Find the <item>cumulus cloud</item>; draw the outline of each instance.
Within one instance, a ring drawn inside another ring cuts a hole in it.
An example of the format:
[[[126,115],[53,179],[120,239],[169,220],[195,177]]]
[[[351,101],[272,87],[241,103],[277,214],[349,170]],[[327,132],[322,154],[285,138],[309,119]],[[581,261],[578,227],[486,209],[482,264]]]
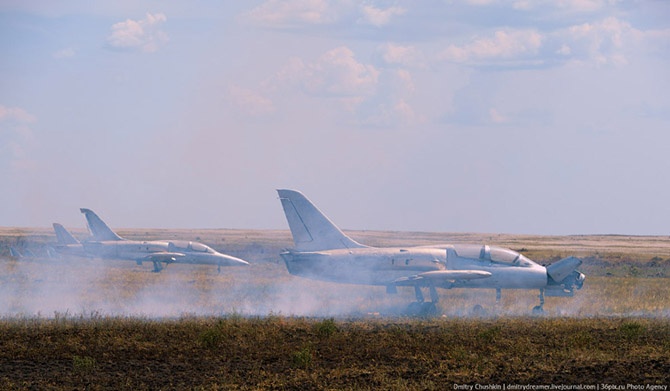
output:
[[[395,127],[414,124],[423,120],[421,115],[412,107],[411,98],[416,89],[410,70],[397,67],[378,68],[373,65],[358,61],[355,54],[350,48],[342,46],[328,51],[312,61],[295,58],[291,59],[275,76],[269,85],[281,91],[287,91],[290,87],[316,98],[326,98],[338,104],[327,103],[345,114],[339,117],[364,126],[383,127]],[[399,49],[396,55],[401,59],[403,50]]]
[[[425,67],[422,53],[414,46],[405,46],[392,43],[387,43],[378,47],[378,51],[380,54],[382,59],[385,64],[410,68],[423,68]]]
[[[561,53],[569,56],[572,63],[588,63],[598,65],[612,64],[617,65],[622,65],[627,63],[626,53],[632,44],[638,42],[644,38],[644,34],[640,31],[635,29],[628,23],[612,17],[595,22],[575,25],[557,33],[558,37],[562,40]]]
[[[560,0],[556,1],[552,1],[547,3],[554,4],[555,7],[575,12],[591,12],[599,10],[603,8],[612,3],[616,3],[616,0]]]
[[[502,114],[496,108],[493,108],[489,109],[489,118],[491,122],[498,124],[502,124],[508,122],[508,118]]]
[[[235,107],[237,112],[240,112],[250,116],[261,116],[270,114],[276,111],[273,101],[252,90],[235,85],[232,85],[228,91],[228,97],[231,104]]]
[[[441,58],[451,62],[462,63],[471,63],[475,64],[483,62],[494,62],[500,60],[508,60],[518,58],[527,58],[538,53],[542,45],[543,37],[540,33],[534,30],[501,30],[495,32],[493,36],[485,38],[478,37],[474,38],[471,42],[460,46],[456,45],[450,45],[441,54]]]
[[[76,51],[72,48],[65,48],[54,53],[53,56],[56,59],[62,59],[74,57]]]
[[[166,33],[160,29],[160,26],[167,21],[166,16],[161,13],[153,14],[147,13],[145,19],[137,20],[128,19],[124,22],[120,22],[113,25],[111,34],[107,37],[107,44],[112,48],[122,50],[138,50],[144,52],[154,52],[169,40]]]
[[[411,101],[413,95],[416,89],[411,73],[407,70],[403,69],[386,69],[380,75],[379,85],[375,94],[369,97],[354,109],[359,123],[366,126],[381,127],[407,127],[424,122],[425,118],[412,106]]]
[[[36,118],[25,110],[21,108],[15,107],[7,107],[3,105],[0,105],[0,123],[5,124],[9,123],[18,124],[26,124],[34,122]]]
[[[513,1],[505,0],[466,0],[467,3],[474,6],[511,6],[513,9],[526,11],[541,8],[548,8],[565,11],[571,13],[585,13],[598,11],[614,3],[618,2],[618,0],[517,0]]]
[[[364,23],[370,24],[376,27],[381,27],[390,23],[392,17],[404,14],[406,11],[403,7],[394,6],[384,9],[378,8],[371,5],[361,5],[361,11],[362,15],[361,20]]]
[[[277,74],[277,79],[284,83],[298,83],[308,93],[316,95],[339,96],[352,96],[369,95],[373,93],[377,85],[379,72],[374,66],[357,61],[352,50],[343,46],[328,51],[313,62],[307,63],[295,58],[290,61],[284,69]]]
[[[35,117],[24,109],[17,107],[8,107],[0,104],[0,147],[2,162],[8,161],[13,168],[26,168],[32,166],[33,162],[29,159],[27,150],[33,139],[33,134],[30,125],[36,121]]]
[[[396,17],[404,14],[407,10],[398,6],[392,6],[385,8],[379,7],[369,3],[361,5],[352,0],[269,0],[244,15],[248,20],[261,25],[276,28],[293,28],[303,26],[333,25],[339,23],[370,25],[380,27],[387,25]]]
[[[339,20],[342,14],[353,7],[350,1],[333,2],[326,0],[270,0],[255,8],[246,15],[252,21],[263,25],[279,27],[289,27],[303,24],[312,25],[325,25],[334,23]]]

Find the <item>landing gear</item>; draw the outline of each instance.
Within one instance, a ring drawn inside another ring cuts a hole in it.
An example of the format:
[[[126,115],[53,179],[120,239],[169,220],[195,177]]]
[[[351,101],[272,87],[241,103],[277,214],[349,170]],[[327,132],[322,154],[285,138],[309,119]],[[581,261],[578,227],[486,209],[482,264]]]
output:
[[[474,316],[479,317],[483,317],[487,315],[487,311],[480,305],[478,304],[474,306],[471,313],[473,317]]]
[[[539,294],[540,304],[532,309],[532,313],[535,315],[540,315],[544,313],[544,311],[543,306],[545,301],[544,296],[544,289],[539,289]]]
[[[153,261],[153,265],[154,267],[153,272],[158,273],[162,271],[163,269],[163,267],[160,261]]]
[[[416,285],[414,287],[417,301],[412,303],[408,306],[407,313],[408,316],[417,316],[428,317],[436,315],[437,311],[438,295],[435,287],[431,284],[429,286],[429,290],[431,298],[431,302],[426,302],[420,286]]]

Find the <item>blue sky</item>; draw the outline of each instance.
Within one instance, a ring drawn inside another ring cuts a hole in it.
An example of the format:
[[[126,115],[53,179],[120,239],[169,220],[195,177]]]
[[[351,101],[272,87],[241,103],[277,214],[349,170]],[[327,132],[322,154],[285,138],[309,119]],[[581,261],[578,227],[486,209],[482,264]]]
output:
[[[586,233],[670,234],[670,3],[662,1],[572,0],[548,1],[330,1],[326,0],[161,2],[7,1],[0,4],[0,226],[47,226],[56,221],[72,228],[85,226],[78,207],[94,208],[112,227],[219,228],[287,228],[274,188],[300,189],[343,228],[421,231],[556,234]]]

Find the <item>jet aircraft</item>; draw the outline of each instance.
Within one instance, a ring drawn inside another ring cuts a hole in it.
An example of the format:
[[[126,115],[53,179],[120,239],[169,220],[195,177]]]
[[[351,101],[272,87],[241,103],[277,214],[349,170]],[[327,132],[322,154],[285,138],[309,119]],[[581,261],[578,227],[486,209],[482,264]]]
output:
[[[295,248],[280,253],[290,274],[318,280],[344,283],[386,286],[388,293],[397,293],[397,287],[408,286],[415,288],[416,301],[409,306],[408,313],[428,315],[435,313],[439,297],[436,288],[490,288],[496,290],[496,302],[500,301],[502,289],[539,289],[540,304],[532,309],[535,314],[543,312],[544,296],[573,296],[574,290],[582,287],[585,276],[576,270],[582,261],[573,257],[566,258],[546,267],[539,265],[518,252],[509,249],[485,245],[453,245],[398,248],[379,248],[366,246],[355,241],[345,234],[308,199],[297,190],[277,190],[294,240]],[[428,288],[431,302],[425,301],[422,289]]]
[[[58,252],[80,256],[97,257],[105,259],[122,259],[133,260],[139,265],[146,261],[153,263],[154,272],[160,272],[163,268],[163,262],[166,266],[171,263],[204,264],[217,265],[219,272],[221,266],[233,266],[248,265],[249,263],[241,259],[220,253],[201,243],[188,241],[141,241],[124,239],[117,234],[95,213],[89,209],[83,208],[79,210],[86,216],[89,230],[92,235],[90,239],[82,242],[73,237],[61,224],[54,223],[54,229],[59,244],[55,247]]]

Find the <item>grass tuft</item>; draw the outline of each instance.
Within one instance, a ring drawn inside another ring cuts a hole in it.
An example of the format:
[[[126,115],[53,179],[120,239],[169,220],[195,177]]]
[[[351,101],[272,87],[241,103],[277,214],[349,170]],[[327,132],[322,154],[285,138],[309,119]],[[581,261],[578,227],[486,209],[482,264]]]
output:
[[[96,360],[89,356],[82,356],[74,355],[72,359],[72,365],[74,373],[83,374],[88,374],[92,372],[95,368],[96,364]]]
[[[316,323],[314,326],[316,333],[320,336],[325,337],[329,337],[339,330],[338,329],[336,324],[334,318],[328,318]]]
[[[314,354],[311,347],[306,346],[292,354],[292,361],[293,365],[297,368],[304,369],[308,369],[312,366]]]

